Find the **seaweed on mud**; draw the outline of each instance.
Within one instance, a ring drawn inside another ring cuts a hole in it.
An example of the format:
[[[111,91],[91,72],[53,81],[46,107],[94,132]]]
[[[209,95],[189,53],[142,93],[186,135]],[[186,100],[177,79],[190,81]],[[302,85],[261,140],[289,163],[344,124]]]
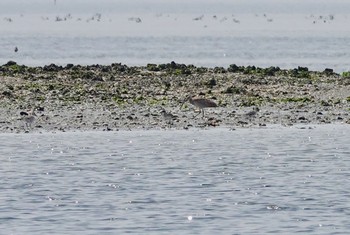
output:
[[[228,94],[242,94],[246,93],[246,89],[242,87],[231,86],[227,88],[226,89],[223,93]]]
[[[253,106],[259,106],[264,102],[264,98],[258,95],[252,95],[250,96],[246,96],[242,98],[240,106],[248,107]]]
[[[350,71],[344,71],[346,72],[342,72],[341,75],[343,78],[350,78]]]
[[[311,102],[311,99],[308,97],[288,97],[280,99],[280,101],[285,103],[292,102],[300,102],[302,103]]]

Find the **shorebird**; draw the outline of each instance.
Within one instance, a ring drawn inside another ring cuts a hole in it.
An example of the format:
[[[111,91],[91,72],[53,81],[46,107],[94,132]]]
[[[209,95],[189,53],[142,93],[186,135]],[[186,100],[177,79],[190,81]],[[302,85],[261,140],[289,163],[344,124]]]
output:
[[[255,120],[255,118],[260,110],[259,108],[255,106],[254,108],[253,106],[253,109],[249,111],[244,114],[244,117],[248,119],[251,124],[254,118]]]
[[[246,114],[245,112],[245,116],[249,117],[247,118],[252,118],[256,116],[256,114],[261,110],[257,107],[253,107],[253,109],[252,110],[247,112]]]
[[[16,46],[14,50],[14,52],[18,52],[18,47]]]
[[[27,129],[30,128],[31,128],[32,123],[34,122],[36,118],[35,117],[37,116],[34,111],[34,109],[32,109],[32,110],[28,112],[22,111],[21,110],[20,114],[22,118],[21,118],[24,122]]]
[[[164,109],[162,109],[161,113],[163,117],[166,122],[166,123],[171,124],[173,124],[173,120],[177,119],[177,116],[172,114],[169,112],[168,112]]]
[[[201,112],[203,117],[204,117],[204,108],[215,107],[217,107],[217,104],[213,101],[208,99],[202,98],[193,98],[190,96],[188,96],[183,102],[180,109],[181,109],[185,102],[188,101],[193,105],[200,109],[200,113],[193,117],[195,117],[199,115]]]

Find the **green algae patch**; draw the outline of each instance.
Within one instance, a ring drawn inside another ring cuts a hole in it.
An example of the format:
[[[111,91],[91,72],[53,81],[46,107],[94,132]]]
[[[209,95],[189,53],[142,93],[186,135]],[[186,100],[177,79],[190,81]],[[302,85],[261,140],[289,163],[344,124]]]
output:
[[[263,97],[256,95],[258,96],[250,96],[244,97],[241,101],[240,107],[241,106],[247,107],[252,106],[259,106],[265,101]]]
[[[115,95],[111,97],[112,101],[118,105],[116,106],[123,107],[125,105],[126,105],[127,102],[126,101],[123,97],[116,95]]]
[[[344,71],[346,72],[342,72],[341,75],[343,78],[350,78],[350,71]]]
[[[293,102],[299,102],[304,103],[311,102],[311,99],[308,97],[289,97],[285,98],[283,98],[279,101],[286,103]]]

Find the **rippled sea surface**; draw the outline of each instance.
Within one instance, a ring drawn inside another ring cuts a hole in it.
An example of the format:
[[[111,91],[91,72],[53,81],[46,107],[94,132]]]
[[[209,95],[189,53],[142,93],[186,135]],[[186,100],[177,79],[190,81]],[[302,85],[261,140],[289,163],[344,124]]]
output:
[[[243,129],[231,130],[223,128],[206,130],[165,130],[105,132],[22,134],[1,134],[0,195],[0,231],[5,234],[172,234],[262,234],[266,233],[285,234],[346,234],[350,229],[348,221],[350,213],[350,174],[349,147],[350,125],[324,125],[300,127],[273,127],[266,129]]]
[[[41,66],[53,63],[64,66],[68,63],[79,64],[101,64],[122,63],[129,65],[145,65],[149,63],[168,63],[172,61],[200,66],[220,66],[227,67],[231,64],[261,66],[259,67],[279,66],[283,68],[294,68],[298,66],[306,66],[313,70],[321,70],[331,68],[338,72],[350,70],[348,62],[350,57],[350,35],[349,26],[350,2],[345,0],[307,0],[303,1],[287,0],[251,0],[247,1],[233,0],[169,0],[165,1],[153,0],[74,0],[1,0],[0,5],[0,64],[6,64],[10,59],[29,66]],[[18,52],[13,51],[17,46]]]

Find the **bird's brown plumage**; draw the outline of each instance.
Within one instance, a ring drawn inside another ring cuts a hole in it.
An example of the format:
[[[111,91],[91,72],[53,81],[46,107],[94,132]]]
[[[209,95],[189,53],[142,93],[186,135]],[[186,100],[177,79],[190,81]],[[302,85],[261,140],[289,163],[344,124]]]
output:
[[[204,118],[204,108],[217,107],[219,106],[213,101],[208,99],[202,98],[193,98],[190,96],[184,100],[184,101],[181,106],[182,107],[186,101],[188,101],[193,105],[200,109],[201,112]]]

